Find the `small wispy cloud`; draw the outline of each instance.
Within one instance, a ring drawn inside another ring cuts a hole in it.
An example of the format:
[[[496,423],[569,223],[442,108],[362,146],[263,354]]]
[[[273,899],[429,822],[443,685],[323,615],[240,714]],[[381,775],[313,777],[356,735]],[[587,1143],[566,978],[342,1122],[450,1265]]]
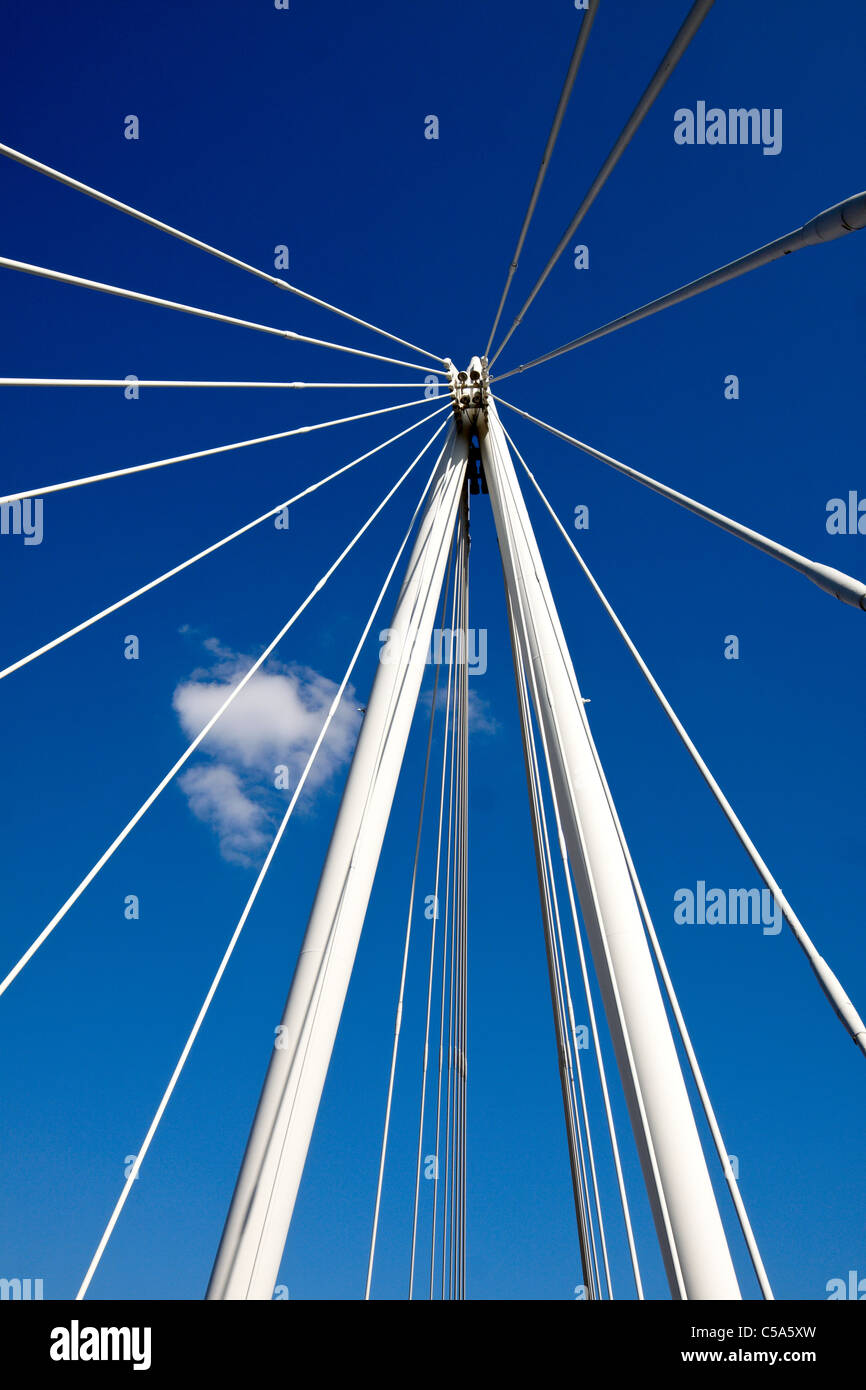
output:
[[[338,690],[338,684],[308,666],[270,662],[267,672],[259,670],[206,737],[201,750],[206,760],[187,770],[178,781],[194,815],[214,830],[224,859],[248,866],[261,861],[288,798],[295,788]],[[198,735],[251,665],[253,659],[228,649],[212,636],[201,643],[213,659],[209,666],[200,667],[174,690],[173,706],[186,737]],[[326,788],[352,755],[361,721],[353,686],[346,689],[307,779],[298,810],[314,791]]]

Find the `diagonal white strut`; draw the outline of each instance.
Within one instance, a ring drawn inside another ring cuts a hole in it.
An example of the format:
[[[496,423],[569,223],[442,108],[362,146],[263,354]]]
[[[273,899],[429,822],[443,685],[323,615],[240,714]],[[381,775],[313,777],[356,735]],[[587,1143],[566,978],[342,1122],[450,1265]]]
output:
[[[268,1300],[272,1297],[313,1130],[421,684],[466,472],[467,439],[452,426],[440,457],[392,619],[386,659],[379,664],[282,1020],[281,1047],[273,1051],[207,1293],[208,1300]]]
[[[599,771],[589,729],[579,709],[580,693],[547,579],[498,416],[491,400],[481,451],[509,593],[519,597],[525,616],[525,631],[520,634],[524,664],[534,669],[540,694],[536,712],[547,740],[563,828],[664,1260],[673,1296],[694,1299],[740,1299],[739,1288],[667,1016],[644,933],[623,850]]]

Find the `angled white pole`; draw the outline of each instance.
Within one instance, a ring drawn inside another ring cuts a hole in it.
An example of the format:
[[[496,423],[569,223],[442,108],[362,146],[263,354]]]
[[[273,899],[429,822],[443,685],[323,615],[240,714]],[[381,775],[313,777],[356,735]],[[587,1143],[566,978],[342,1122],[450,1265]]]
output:
[[[583,13],[581,23],[541,161],[510,265],[485,352],[489,354],[519,261],[570,98],[597,11],[600,0],[588,0],[588,4]]]
[[[824,992],[855,1044],[866,1056],[866,1026],[841,983],[817,949],[709,768],[583,558],[566,531],[530,469],[512,441],[507,436],[536,490],[661,706],[702,775],[761,877],[778,905],[796,940],[803,950]],[[678,1020],[687,1054],[692,1050],[683,1024]],[[674,1013],[680,1014],[671,987],[666,984]],[[660,951],[654,947],[663,977],[667,974]],[[651,941],[655,935],[647,911],[644,915]],[[703,1084],[696,1074],[696,1084],[704,1097]],[[714,1118],[707,1112],[711,1128],[715,1127]],[[704,1104],[710,1106],[708,1095]],[[697,1068],[696,1057],[692,1065]]]
[[[366,711],[281,1024],[281,1047],[273,1052],[207,1293],[208,1300],[268,1300],[272,1296],[342,1011],[420,688],[466,472],[467,439],[452,426],[440,459],[412,551]]]
[[[738,1283],[614,818],[598,769],[597,754],[579,708],[580,692],[546,575],[494,404],[489,402],[487,431],[481,441],[482,456],[509,593],[519,598],[526,620],[524,662],[534,667],[541,696],[535,711],[545,733],[565,836],[671,1290],[674,1298],[735,1300],[741,1297]]]
[[[497,401],[553,435],[680,506],[710,522],[798,572],[824,591],[850,606],[866,609],[866,584],[835,568],[813,560],[750,528],[567,434],[496,396]]]
[[[134,208],[64,173],[0,142],[0,154],[82,193],[226,262],[248,272],[339,316],[412,349],[437,361],[443,360],[429,352],[317,297],[303,291],[284,280],[259,269],[209,244]]]
[[[0,266],[57,282],[95,290],[137,302],[170,309],[214,321],[243,326],[290,340],[328,348],[368,359],[406,367],[431,374],[446,375],[443,369],[410,362],[304,335],[293,331],[251,321],[124,288],[1,256]]]
[[[588,1299],[593,1300],[598,1296],[594,1285],[587,1214],[583,1198],[583,1176],[578,1132],[572,1107],[570,1064],[571,1052],[559,1003],[556,961],[553,910],[547,872],[542,825],[541,787],[529,705],[530,687],[525,674],[515,607],[509,594],[507,606],[513,665],[518,694],[518,705],[531,816],[549,986],[552,1006],[556,1047],[582,1272]]]
[[[866,192],[860,192],[821,212],[800,228],[697,279],[563,345],[502,374],[494,379],[502,380],[555,358],[665,309],[803,248],[818,245],[866,227]]]
[[[689,46],[712,6],[715,0],[694,0],[692,6],[623,129],[594,179],[584,198],[533,288],[490,360],[490,367],[494,364],[520,323],[604,185],[670,76]]]
[[[234,451],[259,444],[284,439],[359,420],[428,403],[423,399],[309,425],[299,426],[289,430],[265,436],[256,437],[181,455],[168,457],[97,474],[85,476],[45,486],[31,488],[11,494],[0,496],[0,506],[30,497],[42,497],[47,494],[164,467],[174,464]]]

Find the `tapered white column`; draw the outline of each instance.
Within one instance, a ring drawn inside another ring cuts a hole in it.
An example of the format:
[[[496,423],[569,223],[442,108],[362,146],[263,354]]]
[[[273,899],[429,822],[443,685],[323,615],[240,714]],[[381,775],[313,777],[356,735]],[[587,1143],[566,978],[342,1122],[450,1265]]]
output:
[[[537,716],[544,728],[562,824],[672,1294],[691,1299],[738,1299],[741,1295],[618,834],[596,765],[593,745],[574,670],[495,406],[490,402],[488,430],[480,445],[511,602],[520,604],[526,627],[519,634],[524,662],[534,667],[539,693]]]
[[[369,700],[283,1017],[278,1047],[273,1052],[208,1290],[207,1299],[271,1299],[273,1292],[342,1011],[421,683],[466,471],[467,441],[452,425],[432,483]]]

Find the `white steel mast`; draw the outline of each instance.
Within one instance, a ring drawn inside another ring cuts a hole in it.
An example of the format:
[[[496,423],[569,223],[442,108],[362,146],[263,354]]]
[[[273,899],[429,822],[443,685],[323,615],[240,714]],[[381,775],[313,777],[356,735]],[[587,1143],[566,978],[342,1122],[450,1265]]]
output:
[[[671,1290],[674,1298],[735,1300],[741,1295],[617,829],[599,771],[580,692],[540,555],[494,404],[485,390],[487,409],[480,444],[509,596],[524,614],[524,626],[516,633],[525,667],[534,669],[539,692],[535,713],[544,731],[566,841]]]
[[[671,1290],[674,1298],[739,1300],[740,1291],[607,792],[601,778],[580,692],[504,435],[489,392],[486,362],[473,359],[468,372],[458,374],[448,362],[456,417],[439,461],[389,631],[390,661],[380,661],[283,1017],[280,1048],[273,1052],[208,1289],[207,1299],[270,1299],[275,1284],[351,974],[419,691],[450,545],[466,480],[471,437],[477,434],[501,552],[509,610],[522,614],[512,633],[523,668],[532,669],[536,715],[544,733],[570,861],[580,899]]]
[[[453,425],[440,457],[392,619],[387,660],[380,660],[282,1020],[281,1047],[273,1051],[207,1293],[208,1300],[267,1300],[272,1297],[349,982],[422,679],[466,473],[467,440]]]

